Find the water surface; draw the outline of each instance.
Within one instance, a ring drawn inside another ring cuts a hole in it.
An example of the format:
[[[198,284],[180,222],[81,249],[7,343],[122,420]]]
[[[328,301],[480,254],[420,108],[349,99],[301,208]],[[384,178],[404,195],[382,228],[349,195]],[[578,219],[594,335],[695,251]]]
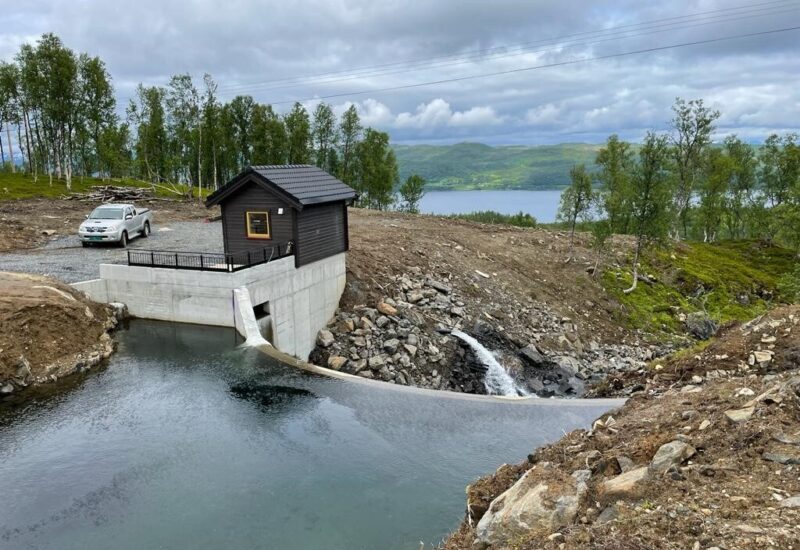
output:
[[[521,211],[532,215],[541,223],[554,223],[560,200],[561,190],[526,191],[522,190],[507,190],[505,191],[433,191],[425,193],[420,203],[420,211],[424,213],[444,215],[464,213],[486,210],[492,210],[505,214],[515,214]]]
[[[51,549],[55,550],[136,549],[251,550],[257,548],[289,550],[419,549],[419,542],[435,543],[455,527],[463,515],[465,484],[507,462],[517,462],[538,445],[557,438],[566,430],[585,425],[602,412],[601,406],[514,405],[441,398],[380,389],[308,375],[273,362],[255,350],[237,348],[234,333],[230,330],[135,320],[128,331],[119,334],[120,348],[108,368],[49,386],[24,405],[0,404],[0,548]]]

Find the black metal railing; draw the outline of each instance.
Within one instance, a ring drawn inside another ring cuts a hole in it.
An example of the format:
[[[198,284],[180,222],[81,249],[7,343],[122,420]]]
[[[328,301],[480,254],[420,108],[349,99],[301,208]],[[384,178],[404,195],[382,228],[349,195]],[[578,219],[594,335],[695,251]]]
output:
[[[292,255],[293,251],[292,242],[272,245],[261,249],[234,253],[209,253],[131,249],[127,249],[128,265],[133,266],[225,272],[234,272]]]

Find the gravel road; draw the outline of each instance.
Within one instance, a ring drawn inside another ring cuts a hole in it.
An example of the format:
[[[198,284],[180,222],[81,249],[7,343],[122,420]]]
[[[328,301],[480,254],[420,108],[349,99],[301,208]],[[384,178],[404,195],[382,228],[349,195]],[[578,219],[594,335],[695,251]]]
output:
[[[83,249],[77,236],[69,236],[54,239],[41,248],[11,253],[0,253],[0,271],[10,271],[35,273],[54,277],[68,283],[83,281],[99,277],[99,263],[125,263],[127,259],[126,250],[112,245],[95,246]],[[128,244],[133,249],[167,250],[197,252],[223,252],[223,247],[221,222],[212,223],[188,221],[155,226],[149,239],[136,238]]]

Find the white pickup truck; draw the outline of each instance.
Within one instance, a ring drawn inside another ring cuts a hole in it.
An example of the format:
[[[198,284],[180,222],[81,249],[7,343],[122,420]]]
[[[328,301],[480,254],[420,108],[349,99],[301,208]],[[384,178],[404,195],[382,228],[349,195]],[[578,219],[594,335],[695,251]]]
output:
[[[118,204],[108,203],[95,208],[87,218],[80,226],[78,232],[83,247],[89,246],[93,243],[116,243],[125,248],[133,236],[139,235],[144,238],[149,237],[151,230],[152,214],[149,209],[138,209],[132,204]]]

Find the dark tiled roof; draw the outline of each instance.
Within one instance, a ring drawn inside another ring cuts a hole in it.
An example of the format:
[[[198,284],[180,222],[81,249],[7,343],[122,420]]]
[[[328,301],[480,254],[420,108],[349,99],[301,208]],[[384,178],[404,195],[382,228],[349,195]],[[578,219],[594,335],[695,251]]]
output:
[[[256,174],[268,185],[276,187],[278,191],[300,207],[311,205],[354,199],[356,195],[354,190],[339,180],[323,170],[313,165],[263,165],[249,167],[207,198],[206,205],[211,206],[218,203],[230,194],[246,180],[248,174]]]

